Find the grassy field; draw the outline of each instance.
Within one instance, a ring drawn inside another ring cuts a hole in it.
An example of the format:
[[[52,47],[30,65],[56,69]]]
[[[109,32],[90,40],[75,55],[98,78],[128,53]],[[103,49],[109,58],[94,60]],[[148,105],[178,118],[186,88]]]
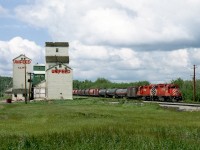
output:
[[[200,149],[200,112],[182,112],[175,110],[169,110],[161,108],[155,104],[144,104],[138,101],[127,101],[119,100],[119,104],[111,103],[112,99],[103,99],[92,98],[88,99],[76,99],[72,101],[54,101],[32,102],[28,104],[20,103],[4,104],[0,104],[0,149],[39,149],[43,150],[54,149],[77,149],[106,150],[114,149],[118,150],[125,149],[170,149],[187,149],[196,150]]]
[[[4,97],[0,97],[0,102],[9,98],[12,98],[9,96],[2,96]]]

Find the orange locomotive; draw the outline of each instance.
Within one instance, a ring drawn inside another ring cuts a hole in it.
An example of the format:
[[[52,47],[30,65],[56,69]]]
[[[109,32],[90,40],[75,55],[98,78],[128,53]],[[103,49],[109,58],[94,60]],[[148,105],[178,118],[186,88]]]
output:
[[[137,96],[142,97],[142,99],[147,100],[151,100],[168,101],[177,101],[182,100],[182,95],[180,91],[178,86],[174,84],[150,84],[152,85],[141,86],[139,87],[137,92]]]

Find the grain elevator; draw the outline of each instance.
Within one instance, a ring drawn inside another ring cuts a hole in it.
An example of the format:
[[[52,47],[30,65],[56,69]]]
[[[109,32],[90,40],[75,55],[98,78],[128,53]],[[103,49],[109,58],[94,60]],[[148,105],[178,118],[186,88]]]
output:
[[[46,62],[45,66],[46,72],[46,77],[45,75],[46,83],[46,98],[49,99],[72,99],[72,97],[73,71],[68,65],[69,65],[69,57],[68,52],[69,46],[68,42],[47,42],[45,43],[45,47],[46,57],[45,55]]]
[[[29,95],[31,89],[31,85],[29,81],[30,81],[30,74],[32,71],[32,60],[23,54],[21,54],[21,55],[13,59],[13,79],[12,100],[24,100],[30,98]]]

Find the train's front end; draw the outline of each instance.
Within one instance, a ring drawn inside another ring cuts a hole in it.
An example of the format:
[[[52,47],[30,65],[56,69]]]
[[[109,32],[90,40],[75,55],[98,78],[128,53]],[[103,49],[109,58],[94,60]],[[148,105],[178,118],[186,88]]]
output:
[[[170,84],[168,88],[169,88],[169,92],[170,96],[172,99],[172,100],[181,101],[182,99],[182,94],[178,85],[172,84]]]

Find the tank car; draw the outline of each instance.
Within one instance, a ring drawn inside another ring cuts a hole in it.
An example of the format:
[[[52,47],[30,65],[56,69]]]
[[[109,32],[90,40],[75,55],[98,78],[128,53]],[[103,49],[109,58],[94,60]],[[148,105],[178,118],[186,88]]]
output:
[[[125,89],[117,89],[115,93],[115,96],[119,98],[127,97],[127,88]]]
[[[106,97],[106,90],[108,89],[100,89],[99,92],[99,96],[102,97]]]
[[[80,92],[81,97],[82,96],[85,96],[85,89],[82,89]]]
[[[116,96],[116,90],[118,89],[115,88],[113,89],[107,89],[106,92],[106,97],[111,97],[115,98]]]
[[[99,89],[89,89],[89,95],[92,96],[99,96]]]
[[[82,95],[82,90],[80,88],[77,93],[77,95],[80,95],[78,96]]]
[[[85,89],[84,94],[85,96],[89,96],[89,89]]]
[[[78,95],[78,90],[76,89],[73,90],[73,95]]]

